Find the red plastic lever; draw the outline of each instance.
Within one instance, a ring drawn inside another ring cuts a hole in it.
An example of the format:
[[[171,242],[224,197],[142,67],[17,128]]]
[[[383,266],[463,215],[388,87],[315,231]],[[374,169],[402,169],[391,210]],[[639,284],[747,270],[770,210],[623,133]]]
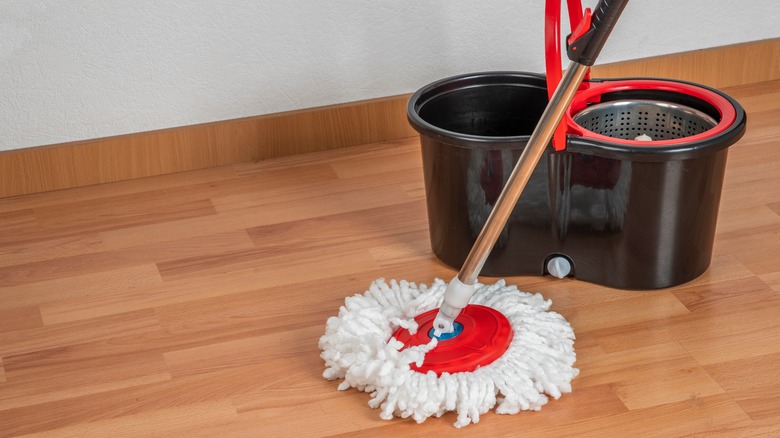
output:
[[[590,8],[585,9],[583,18],[579,22],[577,26],[572,32],[567,41],[570,46],[572,44],[590,30],[591,25],[592,21],[592,12]]]

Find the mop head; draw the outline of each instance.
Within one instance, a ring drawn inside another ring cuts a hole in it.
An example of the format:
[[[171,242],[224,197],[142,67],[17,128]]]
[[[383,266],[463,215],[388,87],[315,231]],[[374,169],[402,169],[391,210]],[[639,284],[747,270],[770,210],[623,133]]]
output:
[[[430,288],[405,281],[388,283],[381,279],[372,283],[368,291],[347,298],[338,315],[328,319],[325,333],[318,342],[327,368],[322,375],[329,380],[344,379],[337,389],[345,390],[351,387],[371,394],[369,407],[381,409],[380,418],[387,420],[397,417],[411,417],[420,424],[431,416],[439,417],[450,410],[458,414],[454,425],[459,428],[479,421],[480,416],[494,407],[498,414],[515,414],[523,410],[540,410],[550,396],[557,399],[564,393],[571,392],[571,380],[580,372],[573,367],[576,357],[573,347],[574,334],[570,325],[561,315],[549,311],[552,302],[539,295],[522,292],[501,280],[490,286],[479,285],[470,303],[491,308],[505,316],[511,329],[511,341],[503,354],[492,362],[468,372],[441,373],[417,371],[424,365],[426,353],[449,341],[432,338],[426,344],[407,346],[393,336],[397,332],[417,333],[418,323],[414,317],[440,307],[447,283],[437,279]]]

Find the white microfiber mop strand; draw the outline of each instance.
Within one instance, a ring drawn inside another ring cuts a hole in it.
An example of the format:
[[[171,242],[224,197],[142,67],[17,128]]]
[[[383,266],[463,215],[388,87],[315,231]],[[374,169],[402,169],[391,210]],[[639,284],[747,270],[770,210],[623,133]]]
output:
[[[415,334],[417,327],[414,317],[426,311],[440,307],[447,283],[437,279],[430,288],[405,281],[387,283],[381,278],[372,283],[368,291],[346,299],[337,316],[328,319],[325,333],[318,342],[327,368],[322,375],[329,380],[344,378],[338,390],[345,390],[351,387],[371,394],[370,407],[381,408],[380,418],[388,420],[396,416],[404,418],[411,417],[419,423],[432,416],[439,417],[450,410],[457,413],[456,428],[479,422],[480,416],[495,406],[498,414],[515,414],[523,410],[540,410],[550,396],[557,399],[564,393],[571,392],[571,381],[579,372],[573,365],[576,359],[573,346],[574,334],[570,325],[562,316],[549,310],[551,303],[540,295],[523,292],[501,280],[490,286],[478,286],[471,303],[490,307],[502,313],[508,320],[514,333],[510,346],[504,354],[492,363],[470,372],[437,375],[431,371],[425,375],[410,368],[410,364],[421,365],[427,352],[434,348],[437,341],[399,351],[404,344],[390,337],[400,325]]]

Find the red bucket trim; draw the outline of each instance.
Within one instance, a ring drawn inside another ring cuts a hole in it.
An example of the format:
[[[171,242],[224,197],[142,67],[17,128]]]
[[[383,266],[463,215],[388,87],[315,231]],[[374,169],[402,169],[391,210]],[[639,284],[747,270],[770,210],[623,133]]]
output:
[[[646,79],[608,81],[601,83],[590,82],[590,87],[577,93],[570,107],[567,111],[565,117],[569,133],[583,137],[618,144],[643,147],[653,147],[677,145],[712,138],[725,131],[732,126],[736,119],[736,111],[733,105],[724,97],[712,91],[690,84],[671,81]],[[614,138],[586,130],[573,121],[573,115],[586,108],[589,103],[599,102],[603,94],[630,90],[643,90],[662,91],[682,94],[697,98],[713,106],[719,112],[719,120],[716,126],[704,132],[691,136],[674,139],[653,141],[642,141]]]

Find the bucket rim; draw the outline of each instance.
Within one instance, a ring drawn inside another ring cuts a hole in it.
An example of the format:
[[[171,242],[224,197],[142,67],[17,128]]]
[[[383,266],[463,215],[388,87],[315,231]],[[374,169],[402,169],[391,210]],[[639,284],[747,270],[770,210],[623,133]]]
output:
[[[746,114],[743,108],[735,99],[719,90],[703,85],[685,81],[653,78],[616,78],[591,80],[588,88],[578,93],[564,117],[564,121],[569,129],[566,145],[567,150],[607,157],[640,161],[659,161],[688,159],[710,154],[727,148],[742,138],[746,129]],[[675,93],[684,98],[702,102],[718,114],[718,123],[713,128],[696,135],[670,140],[663,140],[647,142],[609,137],[586,130],[573,121],[575,116],[591,102],[600,100],[602,96],[627,92],[652,92]]]
[[[565,151],[595,155],[602,157],[638,161],[663,161],[688,159],[710,154],[730,146],[742,138],[746,130],[747,117],[743,108],[735,99],[719,90],[701,84],[677,80],[638,77],[630,78],[590,79],[574,100],[580,103],[589,96],[597,95],[601,91],[614,92],[619,84],[630,85],[621,89],[642,90],[637,85],[643,83],[655,83],[662,89],[683,90],[694,90],[694,98],[701,94],[720,100],[722,108],[730,108],[733,113],[724,123],[723,115],[717,131],[708,132],[701,137],[695,136],[684,138],[685,141],[666,144],[661,141],[651,146],[633,141],[616,139],[611,137],[584,136],[571,132],[567,134]],[[484,136],[461,133],[440,128],[422,119],[418,112],[427,100],[444,92],[450,92],[473,86],[481,80],[488,80],[488,83],[500,84],[507,79],[515,79],[512,85],[537,88],[546,94],[546,79],[543,74],[518,71],[487,71],[455,75],[429,83],[413,93],[407,104],[407,118],[409,123],[421,136],[449,146],[471,149],[502,149],[523,148],[531,135],[505,136]],[[573,102],[565,116],[564,122],[574,124],[570,114],[576,110]],[[429,95],[437,89],[439,94]]]
[[[675,81],[651,79],[635,79],[633,80],[624,80],[606,81],[592,85],[585,90],[579,92],[566,112],[565,118],[571,133],[583,137],[587,137],[628,146],[649,147],[670,146],[679,145],[705,139],[712,139],[729,128],[737,120],[737,111],[733,104],[720,94],[702,87]],[[699,134],[680,138],[647,142],[611,137],[588,130],[579,125],[575,119],[592,104],[601,104],[603,96],[627,91],[636,92],[662,92],[700,101],[712,107],[718,114],[715,126]]]
[[[450,76],[430,83],[417,90],[410,98],[407,104],[407,118],[410,124],[419,134],[434,138],[439,142],[453,146],[464,147],[472,149],[493,149],[514,148],[526,144],[531,134],[507,136],[489,136],[469,134],[448,130],[435,125],[422,118],[419,114],[424,105],[433,99],[454,92],[484,86],[505,86],[524,87],[536,89],[546,98],[546,80],[543,74],[519,71],[511,71],[499,70],[467,73]]]

